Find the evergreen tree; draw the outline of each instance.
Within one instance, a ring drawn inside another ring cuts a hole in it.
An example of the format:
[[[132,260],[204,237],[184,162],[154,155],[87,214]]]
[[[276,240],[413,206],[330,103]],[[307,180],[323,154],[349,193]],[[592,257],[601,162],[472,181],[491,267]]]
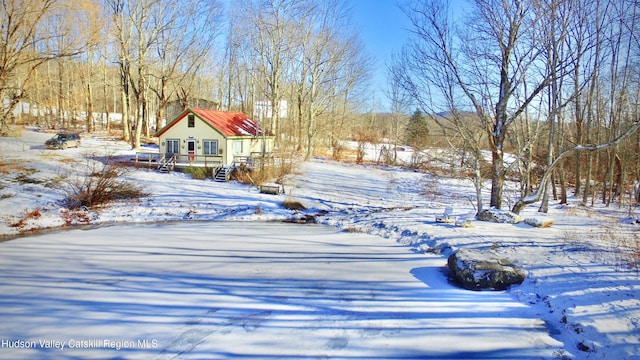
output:
[[[417,108],[414,113],[413,113],[405,130],[405,140],[407,145],[420,149],[426,148],[430,142],[429,135],[429,131],[425,115]]]

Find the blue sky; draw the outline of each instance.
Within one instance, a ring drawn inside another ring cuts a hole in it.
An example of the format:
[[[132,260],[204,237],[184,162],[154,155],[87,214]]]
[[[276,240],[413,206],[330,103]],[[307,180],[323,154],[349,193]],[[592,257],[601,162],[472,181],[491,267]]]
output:
[[[364,107],[364,111],[389,111],[389,102],[384,92],[387,85],[386,70],[388,64],[394,51],[399,51],[405,41],[407,34],[408,20],[396,4],[398,0],[351,0],[355,25],[359,29],[367,50],[375,59],[375,67],[372,80],[373,96]]]

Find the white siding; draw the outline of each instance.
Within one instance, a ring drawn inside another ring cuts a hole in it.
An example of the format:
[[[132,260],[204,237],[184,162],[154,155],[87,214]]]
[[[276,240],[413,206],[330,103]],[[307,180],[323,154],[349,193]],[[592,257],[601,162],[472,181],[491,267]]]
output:
[[[191,138],[196,140],[196,155],[204,155],[203,140],[218,140],[218,149],[224,152],[226,140],[221,134],[196,116],[194,128],[189,128],[188,126],[187,115],[163,133],[159,138],[159,150],[161,154],[166,153],[166,139],[179,139],[180,143],[179,154],[183,155],[187,155],[186,140]]]
[[[214,129],[208,124],[196,116],[194,127],[188,127],[188,115],[186,115],[176,123],[159,136],[159,150],[161,155],[167,153],[167,139],[179,139],[179,155],[187,155],[186,139],[196,139],[196,156],[204,155],[203,140],[218,140],[218,155],[222,156],[222,160],[225,164],[229,164],[233,162],[235,156],[249,156],[263,151],[263,142],[266,153],[272,152],[273,146],[273,138],[249,137],[244,136],[240,137],[233,137],[225,138],[221,133]],[[234,155],[234,141],[242,141],[242,152]]]

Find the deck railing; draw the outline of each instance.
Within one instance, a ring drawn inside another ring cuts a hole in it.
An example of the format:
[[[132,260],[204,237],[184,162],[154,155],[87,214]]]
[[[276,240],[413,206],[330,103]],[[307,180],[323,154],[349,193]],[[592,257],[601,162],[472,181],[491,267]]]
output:
[[[218,166],[223,163],[223,157],[215,155],[195,155],[179,154],[175,154],[176,158],[176,164],[179,165],[199,167],[209,167],[214,168]]]
[[[170,153],[164,154],[160,154],[156,152],[149,152],[142,151],[136,152],[134,161],[136,166],[158,167],[168,162],[172,162],[173,166],[184,167],[188,166],[216,168],[220,166],[224,165],[224,161],[223,156],[215,155],[200,155],[176,154]],[[250,167],[258,167],[262,165],[269,165],[273,163],[273,154],[269,153],[265,154],[258,152],[248,155],[238,156],[234,156],[232,166],[237,166],[244,164]]]
[[[148,167],[156,166],[162,157],[158,152],[146,152],[142,151],[140,152],[136,152],[134,162],[135,166],[137,167],[141,165],[146,165]]]

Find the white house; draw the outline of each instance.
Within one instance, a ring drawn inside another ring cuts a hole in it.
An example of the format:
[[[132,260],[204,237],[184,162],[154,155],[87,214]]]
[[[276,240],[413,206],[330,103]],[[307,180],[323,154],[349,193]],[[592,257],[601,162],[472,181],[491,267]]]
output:
[[[187,108],[164,127],[156,132],[155,136],[159,138],[159,152],[166,158],[173,158],[174,163],[181,163],[193,166],[228,166],[241,163],[250,164],[257,158],[261,158],[273,151],[274,136],[265,131],[245,114],[238,112],[228,112],[195,108]]]

